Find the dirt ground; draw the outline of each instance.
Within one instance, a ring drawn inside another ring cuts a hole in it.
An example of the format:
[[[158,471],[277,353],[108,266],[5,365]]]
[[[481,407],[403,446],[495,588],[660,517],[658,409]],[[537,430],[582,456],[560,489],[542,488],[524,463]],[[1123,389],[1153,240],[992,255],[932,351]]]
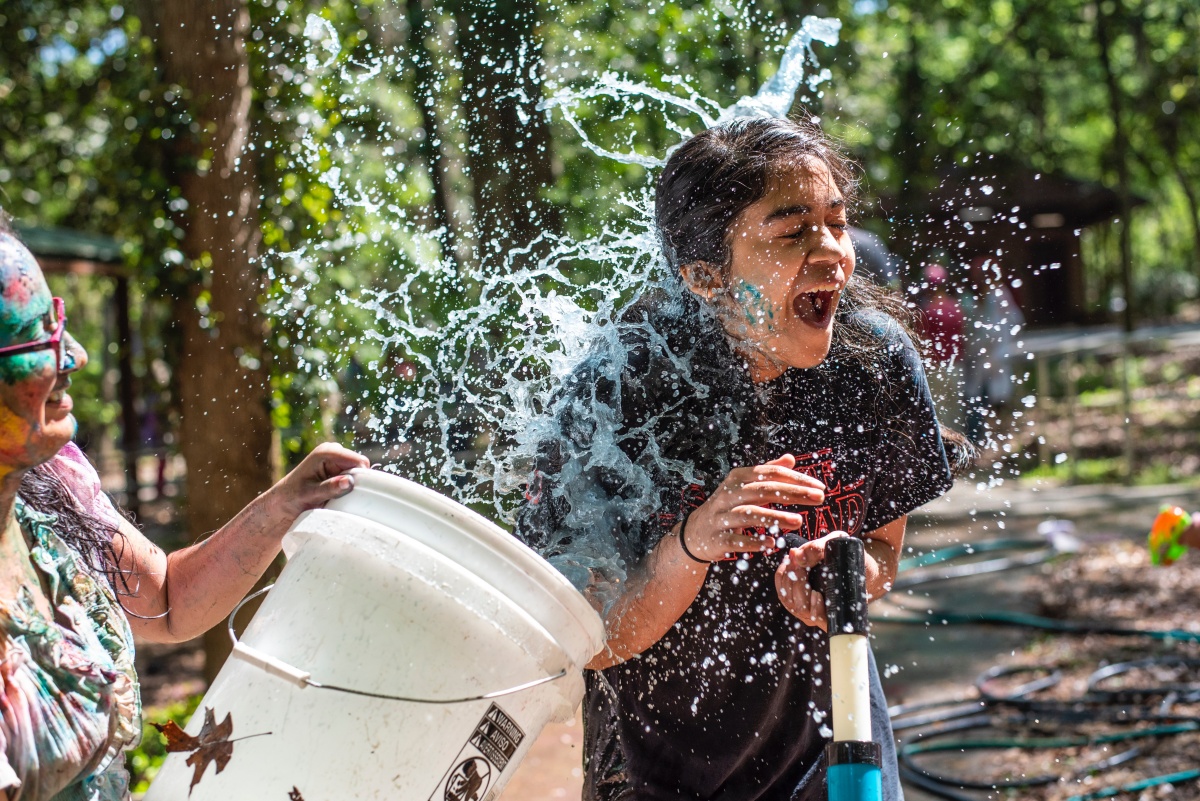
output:
[[[1064,363],[1056,363],[1052,381],[1055,398],[1040,398],[1031,418],[1038,424],[1017,438],[1018,451],[1038,452],[1037,438],[1044,438],[1050,452],[1071,452],[1076,459],[1120,459],[1125,451],[1125,437],[1129,435],[1137,470],[1153,469],[1157,481],[1182,480],[1200,473],[1200,347],[1188,346],[1142,349],[1136,362],[1130,423],[1127,430],[1119,390],[1120,361],[1108,356],[1092,357],[1073,369],[1076,380],[1090,373],[1091,381],[1085,379],[1078,388],[1085,390],[1085,397],[1068,398]],[[1103,383],[1111,390],[1086,392],[1087,388],[1095,384],[1100,370],[1105,371]]]
[[[947,739],[1058,740],[1080,737],[1091,738],[1091,742],[1040,748],[995,747],[962,753],[956,749],[921,756],[914,761],[925,770],[987,784],[1045,776],[1043,785],[1004,792],[967,793],[967,797],[1059,801],[1112,786],[1124,786],[1152,777],[1200,769],[1200,736],[1195,727],[1200,711],[1200,643],[1163,641],[1139,637],[1088,634],[1063,636],[1034,636],[997,659],[994,649],[984,661],[1013,673],[984,682],[961,683],[915,694],[927,701],[939,698],[978,700],[983,690],[994,696],[1008,695],[1024,683],[1047,678],[1047,686],[1025,695],[1015,702],[994,704],[987,724]],[[1093,621],[1100,625],[1138,629],[1174,629],[1200,638],[1200,617],[1197,612],[1200,554],[1169,568],[1152,568],[1140,544],[1120,540],[1100,543],[1077,556],[1027,571],[1024,599],[1027,610],[1056,620]],[[1200,782],[1193,780],[1110,796],[1117,799],[1200,798]],[[1193,730],[1127,741],[1105,741],[1114,735],[1167,724],[1189,726]],[[1099,771],[1092,766],[1119,759],[1120,763]],[[899,739],[926,742],[901,730]],[[910,800],[932,797],[910,791]]]

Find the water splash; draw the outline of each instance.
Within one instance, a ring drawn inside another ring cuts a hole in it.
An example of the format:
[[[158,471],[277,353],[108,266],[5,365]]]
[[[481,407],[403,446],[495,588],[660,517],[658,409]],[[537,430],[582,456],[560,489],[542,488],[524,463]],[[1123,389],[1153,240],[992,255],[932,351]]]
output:
[[[768,117],[785,118],[791,111],[801,84],[806,83],[812,97],[821,98],[820,86],[832,78],[828,68],[821,68],[813,46],[815,41],[831,46],[838,44],[841,23],[838,19],[807,16],[785,49],[776,73],[755,95],[743,97],[726,108],[700,94],[680,75],[663,76],[664,82],[682,92],[684,96],[608,72],[604,73],[595,83],[581,89],[569,88],[559,89],[537,107],[542,111],[559,110],[566,122],[576,131],[585,147],[600,156],[619,162],[654,168],[663,166],[670,153],[659,156],[611,150],[594,143],[578,119],[575,108],[582,103],[602,97],[624,101],[641,113],[647,100],[668,110],[673,109],[695,117],[705,129],[740,118]],[[695,133],[664,115],[669,129],[684,140]]]
[[[315,348],[306,366],[331,385],[339,385],[358,428],[355,444],[389,469],[408,475],[510,523],[540,444],[563,437],[561,386],[588,360],[603,372],[593,377],[619,387],[627,356],[617,323],[646,291],[678,292],[678,282],[670,278],[653,223],[653,170],[665,163],[665,155],[618,151],[593,142],[579,116],[580,105],[599,99],[624,102],[628,114],[660,113],[680,142],[693,134],[693,126],[710,127],[739,116],[786,116],[802,84],[814,93],[830,74],[817,65],[813,43],[836,44],[840,22],[808,17],[785,50],[778,73],[755,94],[726,107],[698,92],[681,76],[666,76],[658,88],[609,73],[582,87],[559,87],[538,108],[562,115],[586,147],[601,157],[647,168],[647,186],[614,199],[627,218],[581,241],[544,234],[534,243],[502,253],[493,272],[479,277],[460,275],[442,230],[420,230],[388,196],[405,178],[385,158],[406,133],[393,122],[382,123],[374,135],[311,111],[298,159],[345,208],[354,208],[366,222],[363,229],[335,240],[268,255],[268,264],[282,286],[272,310],[297,322],[301,331],[322,331],[347,314],[371,320],[361,339],[349,339],[334,354]],[[571,454],[566,471],[598,471],[620,476],[626,488],[621,499],[574,498],[566,527],[577,534],[569,554],[550,558],[581,589],[596,575],[608,578],[599,595],[610,601],[627,577],[628,566],[605,534],[617,519],[647,519],[657,511],[657,491],[645,464],[633,464],[621,447],[628,434],[601,401],[590,408],[588,446]],[[333,26],[313,14],[306,23],[305,79],[313,88],[339,92],[346,122],[371,118],[386,82],[400,75],[406,66],[391,55],[360,63],[345,58]],[[391,286],[341,288],[323,296],[322,267],[337,263],[348,251],[364,247],[396,252]],[[703,395],[709,388],[694,381],[685,358],[675,364],[684,391]],[[354,390],[354,371],[382,376],[382,392]],[[671,462],[672,470],[690,476],[689,465]],[[693,118],[690,123],[675,122],[675,114]]]
[[[305,61],[308,71],[314,73],[330,66],[336,61],[341,51],[341,43],[336,31],[330,22],[316,14],[308,14],[306,21],[304,36],[309,45]]]
[[[738,118],[755,117],[786,117],[794,104],[801,83],[806,83],[812,96],[821,98],[820,86],[832,78],[829,68],[821,68],[813,46],[816,41],[832,47],[838,43],[842,23],[839,19],[808,16],[803,19],[800,29],[794,36],[783,54],[778,71],[754,96],[743,98],[722,112],[717,122],[722,123]],[[816,69],[808,70],[810,64]]]

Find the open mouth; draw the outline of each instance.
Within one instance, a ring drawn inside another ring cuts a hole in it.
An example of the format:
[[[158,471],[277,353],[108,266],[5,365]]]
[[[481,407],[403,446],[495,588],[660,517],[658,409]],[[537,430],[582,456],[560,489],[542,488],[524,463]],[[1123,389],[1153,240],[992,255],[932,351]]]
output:
[[[49,404],[58,404],[62,403],[70,384],[69,380],[62,385],[55,388],[48,396],[46,402]]]
[[[837,290],[821,290],[798,294],[793,301],[793,307],[796,314],[801,320],[815,327],[823,328],[827,326],[832,316],[839,293]]]

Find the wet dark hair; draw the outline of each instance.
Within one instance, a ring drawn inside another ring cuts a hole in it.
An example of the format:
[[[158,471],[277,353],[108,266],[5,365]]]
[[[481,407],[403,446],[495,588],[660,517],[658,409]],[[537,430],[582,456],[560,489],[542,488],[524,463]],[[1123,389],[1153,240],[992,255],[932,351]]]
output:
[[[727,270],[731,259],[729,229],[744,210],[765,196],[771,179],[786,170],[815,160],[825,164],[849,206],[857,197],[856,167],[815,124],[803,121],[763,118],[737,120],[702,132],[684,142],[670,158],[658,182],[656,198],[656,222],[668,262],[677,274],[682,264],[704,261]]]
[[[67,487],[49,467],[42,463],[25,472],[17,493],[32,510],[56,517],[54,532],[77,552],[95,575],[103,576],[115,593],[128,596],[137,593],[129,587],[127,575],[120,569],[120,558],[127,544],[124,534],[118,529],[83,509]],[[0,234],[20,239],[12,224],[12,218],[0,207]]]
[[[30,469],[23,477],[17,493],[28,506],[38,512],[56,517],[53,531],[81,556],[94,575],[103,576],[117,596],[136,595],[137,589],[130,587],[127,574],[120,569],[120,559],[127,545],[126,537],[120,530],[82,508],[66,485],[47,465],[41,464]]]
[[[850,210],[858,197],[858,168],[817,124],[803,119],[754,118],[740,119],[705,130],[684,142],[670,157],[657,184],[655,207],[656,225],[669,266],[678,278],[682,265],[698,262],[710,263],[727,276],[732,261],[731,230],[734,223],[747,208],[765,196],[772,179],[786,171],[819,162],[827,168]],[[914,312],[898,294],[883,288],[855,272],[846,285],[834,319],[833,341],[848,357],[866,364],[875,358],[883,341],[883,332],[871,319],[871,312],[888,316],[913,338]],[[966,469],[975,452],[970,443],[960,433],[941,427],[956,473]]]

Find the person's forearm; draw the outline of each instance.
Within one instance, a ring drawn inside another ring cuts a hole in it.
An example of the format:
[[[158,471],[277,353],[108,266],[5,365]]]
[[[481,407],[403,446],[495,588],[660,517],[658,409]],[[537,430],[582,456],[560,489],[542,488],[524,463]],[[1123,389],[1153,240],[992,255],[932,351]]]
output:
[[[168,556],[164,596],[168,611],[158,634],[164,641],[183,641],[199,635],[223,621],[266,571],[279,553],[283,535],[294,521],[295,515],[282,509],[272,492],[268,491],[252,502],[227,524],[205,540]]]
[[[898,550],[889,542],[867,537],[864,541],[867,596],[869,601],[875,601],[887,594],[891,589],[897,573],[899,558]]]
[[[588,663],[588,669],[600,670],[622,662],[643,652],[663,637],[693,602],[705,580],[708,566],[690,558],[680,547],[677,527],[660,541],[648,558],[644,572],[634,580],[636,584],[617,600],[606,616],[607,646]]]
[[[866,570],[868,601],[875,601],[887,594],[891,589],[895,580],[903,547],[907,520],[906,515],[868,533],[864,537],[866,556]]]
[[[152,641],[165,642],[181,641],[195,637],[223,620],[260,578],[278,554],[284,533],[304,511],[323,507],[329,500],[346,495],[354,485],[348,470],[368,467],[368,459],[335,444],[325,443],[317,446],[292,472],[252,502],[222,528],[202,542],[167,556],[130,523],[121,524],[120,566],[130,581],[130,593],[125,603],[135,634]]]

